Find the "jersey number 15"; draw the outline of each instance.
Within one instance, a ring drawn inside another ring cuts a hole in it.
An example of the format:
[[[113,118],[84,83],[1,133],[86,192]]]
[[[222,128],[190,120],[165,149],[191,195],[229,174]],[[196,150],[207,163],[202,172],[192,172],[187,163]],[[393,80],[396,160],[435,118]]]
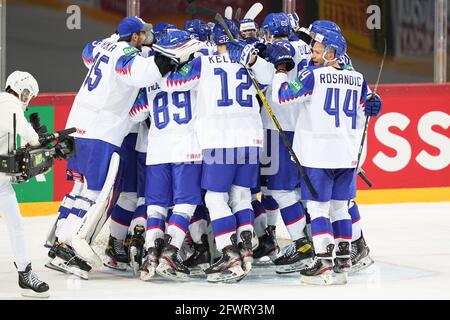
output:
[[[102,77],[102,72],[100,68],[100,64],[103,63],[107,64],[109,61],[109,57],[105,55],[104,55],[99,58],[100,54],[101,53],[97,53],[94,59],[93,65],[92,66],[87,77],[86,77],[85,81],[83,85],[85,86],[87,84],[89,92],[93,90],[98,86],[100,81]],[[94,75],[91,74],[94,72]]]

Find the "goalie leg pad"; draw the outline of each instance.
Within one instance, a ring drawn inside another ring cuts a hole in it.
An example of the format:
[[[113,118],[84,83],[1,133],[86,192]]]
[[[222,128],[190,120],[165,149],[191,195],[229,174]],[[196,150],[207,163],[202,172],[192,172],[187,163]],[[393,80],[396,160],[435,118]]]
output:
[[[101,265],[102,261],[90,246],[90,245],[98,234],[106,221],[108,217],[108,209],[110,208],[113,197],[114,187],[119,168],[120,160],[118,153],[114,152],[111,157],[107,175],[102,189],[96,201],[95,205],[92,206],[86,215],[78,234],[73,237],[72,245],[76,252],[84,259],[96,265]]]

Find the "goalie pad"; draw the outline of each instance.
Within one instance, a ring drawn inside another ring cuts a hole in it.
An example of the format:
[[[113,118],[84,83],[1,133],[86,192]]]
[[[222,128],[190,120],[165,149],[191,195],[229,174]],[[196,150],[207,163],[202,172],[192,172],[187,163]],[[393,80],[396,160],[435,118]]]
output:
[[[111,157],[107,176],[102,189],[94,205],[89,210],[84,217],[80,228],[78,232],[72,239],[72,245],[76,253],[85,260],[95,265],[102,265],[102,261],[101,259],[90,246],[108,219],[110,209],[114,204],[113,194],[120,162],[120,156],[114,152]]]

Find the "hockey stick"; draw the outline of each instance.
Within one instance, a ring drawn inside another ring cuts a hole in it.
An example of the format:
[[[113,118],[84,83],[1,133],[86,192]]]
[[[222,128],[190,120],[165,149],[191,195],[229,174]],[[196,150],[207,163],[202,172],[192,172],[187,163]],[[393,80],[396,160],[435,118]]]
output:
[[[240,22],[241,12],[241,8],[238,8],[235,13],[235,19],[238,23]]]
[[[357,162],[357,167],[356,165],[357,170],[358,170],[360,163],[362,152],[364,145],[367,132],[369,123],[369,116],[366,116],[365,124],[363,133],[358,153]],[[380,80],[382,71],[384,66],[384,62],[387,54],[387,43],[385,38],[384,40],[384,51],[382,60],[380,66],[378,75],[377,80],[375,84],[373,94],[376,94]],[[367,178],[361,170],[358,174],[369,187],[372,187],[372,184]]]
[[[317,197],[317,193],[311,183],[310,179],[306,174],[296,155],[291,146],[290,143],[283,130],[267,100],[264,94],[260,88],[258,83],[247,66],[243,65],[246,70],[248,75],[252,82],[252,83],[256,90],[258,95],[276,127],[285,145],[288,150],[290,155],[296,164],[297,167],[309,190],[314,197]],[[218,12],[215,17],[216,21],[224,28],[230,40],[234,40],[234,38],[223,18]]]
[[[263,6],[261,3],[257,2],[252,5],[247,12],[244,17],[244,19],[250,19],[254,20],[259,13],[263,10]]]

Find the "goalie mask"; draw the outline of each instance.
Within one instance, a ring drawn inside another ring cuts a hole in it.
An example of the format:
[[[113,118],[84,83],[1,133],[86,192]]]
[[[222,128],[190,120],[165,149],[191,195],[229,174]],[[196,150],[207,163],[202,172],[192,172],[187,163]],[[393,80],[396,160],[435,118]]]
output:
[[[38,95],[39,89],[38,84],[36,80],[30,73],[26,72],[19,71],[15,71],[9,75],[6,81],[6,89],[10,88],[13,91],[18,95],[18,99],[21,101],[23,110],[27,110],[26,109],[30,101],[34,97]]]
[[[161,54],[170,58],[180,64],[186,63],[192,55],[202,49],[206,48],[206,44],[197,39],[194,38],[189,32],[180,30],[170,30],[163,34],[158,42],[153,45],[153,49]]]

